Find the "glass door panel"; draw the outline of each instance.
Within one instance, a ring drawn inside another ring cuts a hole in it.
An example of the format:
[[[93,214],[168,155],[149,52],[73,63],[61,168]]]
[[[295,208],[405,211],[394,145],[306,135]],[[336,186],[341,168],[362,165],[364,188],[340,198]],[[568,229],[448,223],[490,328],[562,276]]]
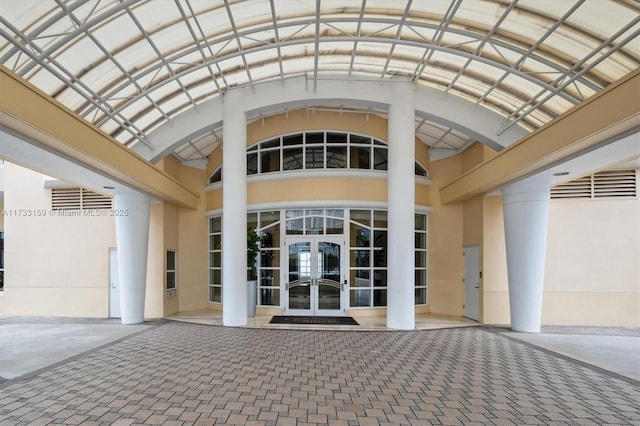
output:
[[[317,269],[318,273],[317,290],[318,297],[317,302],[317,308],[319,311],[326,310],[332,310],[339,311],[341,307],[341,292],[342,288],[341,279],[342,274],[341,261],[341,248],[340,244],[332,242],[320,241],[317,244]]]
[[[288,291],[288,307],[292,310],[305,310],[310,311],[311,307],[311,271],[311,241],[293,243],[288,246],[289,259],[287,289]]]

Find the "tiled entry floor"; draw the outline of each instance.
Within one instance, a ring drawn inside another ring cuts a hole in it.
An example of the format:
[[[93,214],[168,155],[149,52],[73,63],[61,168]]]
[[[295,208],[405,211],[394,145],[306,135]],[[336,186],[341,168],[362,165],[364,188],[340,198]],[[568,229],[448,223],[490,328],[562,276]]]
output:
[[[73,424],[198,424],[249,424],[278,425],[328,424],[335,425],[398,424],[599,424],[638,424],[640,420],[640,383],[534,347],[527,343],[510,338],[492,328],[472,327],[402,332],[365,332],[218,327],[179,322],[159,321],[142,331],[62,361],[28,375],[0,383],[0,425]]]

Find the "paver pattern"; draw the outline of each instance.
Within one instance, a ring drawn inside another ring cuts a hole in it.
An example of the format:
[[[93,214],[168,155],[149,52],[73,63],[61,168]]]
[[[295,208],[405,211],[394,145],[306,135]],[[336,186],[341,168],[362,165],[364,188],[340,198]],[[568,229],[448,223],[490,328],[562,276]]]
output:
[[[0,383],[0,425],[80,424],[85,425],[191,425],[231,424],[280,425],[328,424],[332,425],[427,424],[459,425],[560,424],[640,424],[640,383],[620,378],[500,335],[488,328],[476,327],[404,332],[352,332],[279,330],[217,327],[164,321],[146,331],[61,362],[27,376]]]

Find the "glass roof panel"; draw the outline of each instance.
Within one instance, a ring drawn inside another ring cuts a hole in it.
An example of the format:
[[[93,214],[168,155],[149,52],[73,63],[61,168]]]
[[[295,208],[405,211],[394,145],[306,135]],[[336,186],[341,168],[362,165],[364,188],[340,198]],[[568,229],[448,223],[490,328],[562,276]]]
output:
[[[517,2],[478,0],[399,1],[395,0],[323,0],[318,3],[311,1],[222,0],[140,1],[78,1],[0,0],[0,62],[122,140],[129,142],[140,129],[147,133],[168,118],[216,95],[228,85],[246,85],[265,80],[303,74],[363,75],[385,79],[397,74],[413,78],[419,71],[418,84],[434,87],[482,104],[530,128],[539,126],[640,66],[640,7],[637,2],[612,0],[521,0]],[[95,102],[104,110],[113,109],[111,119],[91,103]],[[452,141],[453,130],[448,130],[446,144],[455,145]],[[131,120],[130,131],[118,126]],[[316,5],[320,5],[319,25],[317,29]],[[278,27],[274,28],[272,6]],[[321,37],[316,45],[316,29]],[[457,138],[466,142],[465,134]]]

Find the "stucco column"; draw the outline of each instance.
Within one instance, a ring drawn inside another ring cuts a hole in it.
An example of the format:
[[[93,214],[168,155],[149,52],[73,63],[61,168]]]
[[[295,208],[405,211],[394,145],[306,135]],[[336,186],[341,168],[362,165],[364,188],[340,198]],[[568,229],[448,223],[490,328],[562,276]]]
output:
[[[388,256],[387,327],[407,330],[415,328],[415,262],[414,245],[415,213],[415,124],[414,87],[412,83],[396,83],[393,89],[393,99],[389,108],[388,131]]]
[[[120,296],[121,320],[122,324],[138,324],[144,322],[144,314],[147,268],[150,214],[150,197],[145,194],[134,192],[116,193],[114,197],[114,205]]]
[[[509,293],[511,325],[513,331],[540,333],[548,221],[548,212],[550,193],[549,182],[542,180],[509,184],[502,188]]]
[[[243,93],[241,89],[225,91],[223,102],[223,181],[222,248],[222,282],[223,326],[241,326],[247,324],[247,254],[247,189],[246,160],[246,118],[243,102]]]

